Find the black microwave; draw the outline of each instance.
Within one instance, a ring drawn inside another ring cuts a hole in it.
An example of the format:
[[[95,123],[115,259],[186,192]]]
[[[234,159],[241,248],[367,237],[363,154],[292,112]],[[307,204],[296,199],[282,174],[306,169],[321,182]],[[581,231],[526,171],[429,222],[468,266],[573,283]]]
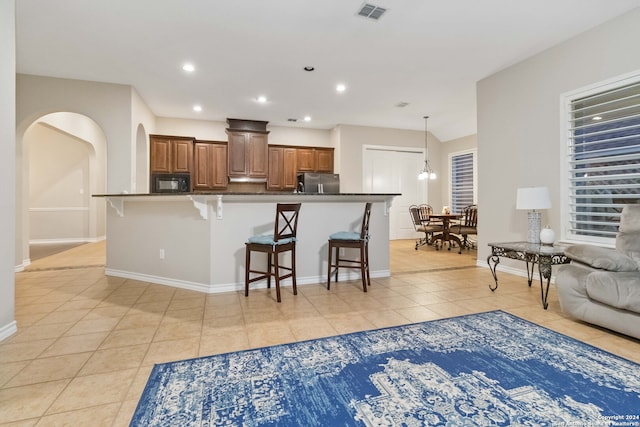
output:
[[[189,192],[191,191],[190,174],[152,174],[151,191],[153,193],[178,193]]]

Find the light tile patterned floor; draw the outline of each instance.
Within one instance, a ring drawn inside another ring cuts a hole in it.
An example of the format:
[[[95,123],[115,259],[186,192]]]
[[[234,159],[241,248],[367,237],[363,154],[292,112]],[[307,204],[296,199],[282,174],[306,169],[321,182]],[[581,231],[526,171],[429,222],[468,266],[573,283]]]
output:
[[[561,313],[554,287],[550,290],[548,311],[541,308],[539,286],[527,287],[525,278],[500,273],[500,288],[494,293],[487,286],[493,280],[488,269],[476,267],[476,251],[437,251],[423,247],[416,251],[412,241],[392,241],[391,246],[391,278],[374,279],[369,292],[363,294],[359,281],[339,283],[328,292],[323,284],[300,286],[298,296],[293,296],[290,288],[283,288],[282,304],[276,304],[273,290],[252,290],[246,299],[242,292],[209,295],[153,284],[104,276],[104,243],[86,245],[36,261],[27,270],[16,275],[16,316],[19,332],[0,344],[0,425],[27,426],[89,425],[94,426],[127,426],[141,394],[153,364],[175,360],[453,316],[496,309],[501,309],[640,363],[640,342],[568,318]]]

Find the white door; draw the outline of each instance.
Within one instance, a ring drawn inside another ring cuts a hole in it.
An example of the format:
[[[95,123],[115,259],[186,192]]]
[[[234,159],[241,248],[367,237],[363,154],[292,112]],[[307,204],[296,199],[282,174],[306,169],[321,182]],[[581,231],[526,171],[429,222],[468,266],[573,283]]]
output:
[[[409,206],[414,204],[427,203],[427,190],[426,181],[418,180],[417,176],[424,163],[424,154],[421,150],[409,148],[393,147],[365,146],[363,156],[363,191],[374,193],[401,193],[401,195],[394,198],[390,211],[390,239],[412,239],[417,237],[409,213]]]

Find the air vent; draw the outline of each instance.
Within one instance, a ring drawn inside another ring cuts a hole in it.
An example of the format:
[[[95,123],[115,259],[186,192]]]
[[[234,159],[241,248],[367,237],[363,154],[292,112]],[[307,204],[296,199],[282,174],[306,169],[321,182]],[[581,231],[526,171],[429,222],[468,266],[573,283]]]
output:
[[[297,122],[297,119],[293,118],[290,118],[286,120],[289,122]]]
[[[374,20],[379,20],[386,11],[387,9],[376,6],[368,3],[364,3],[360,9],[357,14],[360,16]]]

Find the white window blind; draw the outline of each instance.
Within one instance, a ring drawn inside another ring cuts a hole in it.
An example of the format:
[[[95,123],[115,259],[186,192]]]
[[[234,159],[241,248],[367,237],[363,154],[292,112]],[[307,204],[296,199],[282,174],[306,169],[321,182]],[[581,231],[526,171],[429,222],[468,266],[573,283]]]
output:
[[[567,207],[566,228],[568,239],[612,243],[618,229],[620,213],[625,204],[640,203],[640,82],[635,82],[578,98],[570,101],[570,122],[568,152],[568,162],[569,180],[567,184],[569,198]]]
[[[451,204],[451,211],[455,213],[461,213],[465,207],[475,203],[475,151],[462,154],[454,154],[450,156],[451,181],[450,184],[451,192],[450,196]]]

